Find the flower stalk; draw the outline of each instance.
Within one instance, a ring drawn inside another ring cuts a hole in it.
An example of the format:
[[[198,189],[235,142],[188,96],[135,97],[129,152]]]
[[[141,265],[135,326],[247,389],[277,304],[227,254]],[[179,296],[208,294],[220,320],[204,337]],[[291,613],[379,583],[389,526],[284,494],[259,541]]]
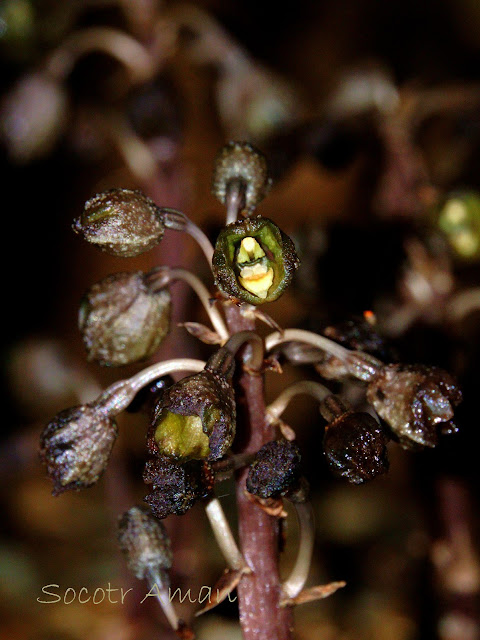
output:
[[[282,591],[286,598],[291,599],[295,598],[303,589],[307,580],[311,564],[314,545],[314,516],[311,502],[293,502],[299,527],[299,546],[295,563],[288,577],[282,585]]]
[[[321,402],[332,393],[329,389],[320,383],[308,380],[303,380],[292,384],[283,390],[280,394],[266,409],[269,420],[273,423],[277,422],[286,409],[292,399],[298,395],[303,394],[311,396]]]
[[[228,522],[220,502],[217,498],[210,499],[205,507],[205,511],[211,526],[216,540],[229,567],[234,570],[246,571],[247,567],[246,563],[235,541]]]
[[[180,280],[186,282],[193,290],[199,299],[203,306],[212,323],[213,327],[223,342],[227,341],[229,337],[229,333],[225,323],[217,307],[211,303],[211,296],[208,290],[199,278],[189,271],[185,269],[179,268],[159,267],[151,271],[149,275],[149,280],[152,291],[163,288],[168,284]]]

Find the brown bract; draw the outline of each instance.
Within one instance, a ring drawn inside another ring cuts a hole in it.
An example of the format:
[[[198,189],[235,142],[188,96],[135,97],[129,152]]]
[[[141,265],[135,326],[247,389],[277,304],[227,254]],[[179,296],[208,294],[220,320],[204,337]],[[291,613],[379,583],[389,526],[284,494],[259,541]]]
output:
[[[154,455],[166,454],[175,459],[187,460],[198,455],[191,450],[193,446],[197,447],[201,434],[194,434],[194,426],[190,431],[192,438],[185,437],[187,433],[180,420],[172,429],[168,429],[159,436],[162,426],[170,413],[180,416],[199,416],[202,433],[208,437],[208,448],[207,459],[213,461],[223,457],[232,444],[235,434],[236,409],[233,388],[230,382],[222,376],[210,370],[205,370],[200,373],[185,377],[167,390],[155,409],[154,419],[148,433],[148,444],[149,452]]]
[[[118,537],[119,545],[126,557],[129,568],[138,579],[147,578],[152,570],[160,569],[169,570],[172,564],[172,555],[169,537],[163,524],[153,517],[148,508],[134,506],[122,515],[119,521],[118,530]]]
[[[387,423],[404,448],[414,448],[419,446],[436,447],[439,434],[455,433],[457,429],[452,420],[454,416],[454,407],[461,402],[462,394],[453,378],[441,368],[418,365],[391,364],[382,368],[368,386],[367,398],[377,412]]]
[[[113,446],[117,436],[117,428],[115,422],[106,416],[94,405],[81,405],[60,412],[46,427],[41,436],[40,458],[47,467],[47,472],[54,484],[53,495],[57,495],[67,490],[85,488],[95,484],[103,473],[108,463]]]
[[[156,350],[169,331],[170,326],[171,304],[170,292],[166,289],[151,293],[145,283],[145,275],[141,272],[114,274],[93,285],[84,297],[80,308],[79,319],[79,326],[88,355],[89,360],[107,366],[119,366],[129,364],[150,357]]]
[[[161,211],[150,198],[144,195],[141,191],[118,188],[103,192],[95,196],[86,202],[82,215],[73,222],[73,230],[90,243],[110,254],[121,257],[133,257],[151,249],[160,242],[164,234],[165,226]]]
[[[348,411],[337,418],[326,427],[323,444],[324,452],[330,467],[334,474],[345,479],[354,484],[360,484],[386,472],[388,468],[387,449],[386,450],[387,438],[380,424],[369,413]]]

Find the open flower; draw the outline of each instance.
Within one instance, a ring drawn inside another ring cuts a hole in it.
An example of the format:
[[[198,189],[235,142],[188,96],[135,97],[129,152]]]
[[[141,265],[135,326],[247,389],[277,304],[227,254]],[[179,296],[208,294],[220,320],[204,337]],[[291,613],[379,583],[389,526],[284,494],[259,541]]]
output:
[[[217,240],[213,257],[213,268],[216,285],[225,295],[256,305],[276,300],[287,288],[299,263],[293,242],[269,219],[258,216],[253,218],[247,218],[228,225],[222,230]]]
[[[178,461],[193,460],[217,460],[225,454],[232,444],[235,434],[235,423],[236,413],[233,389],[229,378],[222,375],[207,364],[206,368],[199,373],[184,378],[166,390],[155,409],[153,421],[149,431],[148,442],[149,452],[154,455],[164,455]]]
[[[152,292],[146,284],[145,275],[141,272],[114,274],[93,285],[84,297],[79,314],[79,326],[88,355],[88,359],[109,366],[119,366],[129,364],[150,357],[156,350],[169,331],[170,325],[171,297],[167,288]]]
[[[209,465],[200,461],[189,461],[182,464],[173,461],[165,456],[161,456],[149,461],[146,464],[143,478],[145,483],[152,486],[152,491],[144,499],[150,506],[154,515],[161,520],[171,514],[182,515],[192,507],[197,500],[207,497],[213,491],[213,474]]]
[[[96,483],[103,473],[108,463],[113,446],[117,436],[117,428],[115,422],[106,416],[96,405],[89,404],[78,406],[62,411],[47,425],[41,436],[40,456],[43,462],[47,467],[47,472],[54,484],[53,495],[57,495],[67,490],[86,488]]]
[[[82,215],[74,221],[73,230],[90,243],[106,252],[119,257],[133,257],[151,249],[159,243],[163,237],[165,228],[164,217],[160,208],[149,198],[140,191],[116,188],[98,194],[86,202]]]
[[[438,442],[438,434],[456,433],[457,429],[452,421],[455,407],[461,402],[462,394],[453,378],[446,372],[439,368],[420,365],[390,364],[380,369],[368,386],[367,398],[377,412],[388,424],[404,448],[413,448],[417,446],[435,447]]]

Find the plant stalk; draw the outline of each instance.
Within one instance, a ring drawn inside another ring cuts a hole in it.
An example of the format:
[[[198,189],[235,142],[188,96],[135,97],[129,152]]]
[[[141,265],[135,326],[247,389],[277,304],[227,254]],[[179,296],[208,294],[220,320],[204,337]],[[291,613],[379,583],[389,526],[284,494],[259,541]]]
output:
[[[248,468],[237,471],[236,482],[236,489],[239,525],[239,536],[242,553],[253,574],[243,576],[237,588],[239,601],[240,619],[244,640],[292,640],[292,616],[291,607],[280,608],[280,602],[282,595],[278,564],[278,519],[268,515],[257,505],[251,502],[246,495],[245,484]],[[253,454],[264,444],[274,438],[274,427],[267,422],[264,394],[264,376],[247,369],[242,372],[238,366],[238,373],[235,377],[236,394],[238,414],[237,423],[238,445],[237,452],[243,454]],[[255,319],[243,317],[239,308],[232,304],[226,303],[225,308],[227,323],[231,335],[244,330],[255,331]]]

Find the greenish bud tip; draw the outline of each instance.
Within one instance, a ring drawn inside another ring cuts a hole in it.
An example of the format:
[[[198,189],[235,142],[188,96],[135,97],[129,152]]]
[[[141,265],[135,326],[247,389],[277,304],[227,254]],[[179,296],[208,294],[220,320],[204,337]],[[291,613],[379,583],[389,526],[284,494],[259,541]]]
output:
[[[162,240],[165,228],[164,215],[154,202],[140,191],[116,188],[98,194],[86,202],[82,215],[73,222],[73,230],[90,243],[102,250],[113,255],[121,257],[133,257],[151,249]]]

